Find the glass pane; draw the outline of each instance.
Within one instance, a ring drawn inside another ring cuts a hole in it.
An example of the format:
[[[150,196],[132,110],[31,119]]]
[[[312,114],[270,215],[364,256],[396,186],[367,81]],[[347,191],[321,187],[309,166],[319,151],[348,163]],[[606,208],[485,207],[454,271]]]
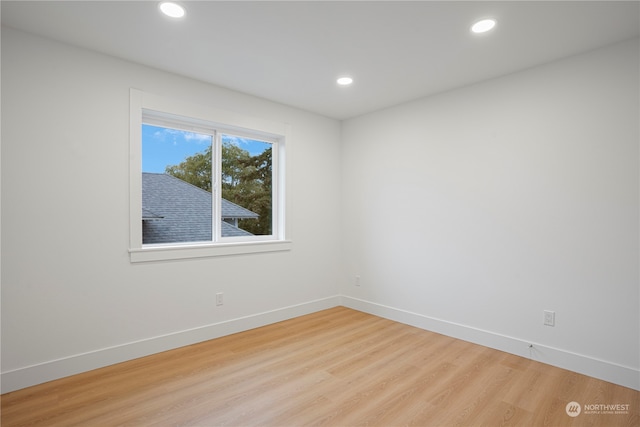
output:
[[[222,134],[222,177],[221,181],[222,193],[222,237],[256,235],[272,235],[272,143],[226,134]]]
[[[143,244],[212,241],[212,203],[211,184],[212,136],[186,131],[142,124],[142,198]]]

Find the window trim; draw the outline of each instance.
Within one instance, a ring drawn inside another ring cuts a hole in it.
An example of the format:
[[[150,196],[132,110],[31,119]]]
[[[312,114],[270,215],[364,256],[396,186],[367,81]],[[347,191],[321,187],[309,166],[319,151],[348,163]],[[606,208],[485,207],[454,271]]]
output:
[[[141,262],[225,256],[290,250],[292,245],[286,226],[287,201],[284,177],[287,176],[284,146],[290,142],[290,125],[252,117],[233,112],[173,99],[131,88],[130,93],[130,228],[129,254],[131,262]],[[239,241],[233,238],[223,238],[216,242],[197,242],[142,245],[142,130],[143,116],[153,116],[154,122],[168,126],[178,126],[182,129],[198,132],[204,129],[214,128],[220,132],[236,133],[275,142],[274,147],[278,147],[277,160],[278,164],[274,169],[273,205],[274,215],[273,234],[269,236],[257,236],[253,239]],[[174,120],[176,116],[180,118],[179,123]]]

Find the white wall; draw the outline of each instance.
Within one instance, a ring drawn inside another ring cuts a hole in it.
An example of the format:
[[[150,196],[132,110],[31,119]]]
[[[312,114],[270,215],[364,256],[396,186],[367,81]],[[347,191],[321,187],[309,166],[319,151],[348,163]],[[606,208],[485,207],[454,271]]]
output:
[[[343,290],[345,304],[637,388],[640,356],[639,245],[639,93],[638,40],[634,40],[343,122],[343,156],[344,264],[348,283]],[[543,309],[556,311],[556,327],[543,326]],[[360,286],[355,286],[356,275],[361,275]]]
[[[7,391],[73,373],[297,315],[338,304],[340,240],[339,122],[203,83],[3,28],[2,40],[2,387]],[[290,218],[293,249],[289,252],[131,265],[129,258],[129,87],[291,125],[292,139],[288,141]],[[225,293],[225,306],[215,307],[215,292]]]

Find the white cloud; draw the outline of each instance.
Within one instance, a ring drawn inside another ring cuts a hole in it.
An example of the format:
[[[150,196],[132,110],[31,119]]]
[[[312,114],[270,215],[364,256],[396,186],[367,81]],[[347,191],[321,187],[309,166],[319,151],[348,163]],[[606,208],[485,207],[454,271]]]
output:
[[[212,137],[209,135],[186,131],[168,128],[161,128],[161,129],[153,133],[153,137],[158,140],[164,142],[169,141],[176,145],[183,141],[190,142],[194,142],[197,144],[203,144],[210,145]]]
[[[248,145],[250,141],[248,139],[232,135],[228,135],[227,134],[223,135],[223,142],[232,144],[236,146],[240,147],[243,145]]]
[[[183,136],[186,141],[193,141],[197,143],[198,144],[206,143],[207,144],[211,144],[212,137],[210,135],[202,134],[191,132],[182,132]]]

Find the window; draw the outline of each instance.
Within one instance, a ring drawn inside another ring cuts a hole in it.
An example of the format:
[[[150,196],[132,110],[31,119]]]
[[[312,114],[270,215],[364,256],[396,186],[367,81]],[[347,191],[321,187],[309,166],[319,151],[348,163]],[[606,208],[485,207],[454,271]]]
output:
[[[130,252],[132,262],[250,253],[290,249],[290,242],[285,240],[284,165],[284,149],[288,126],[170,100],[131,89],[131,173]]]

